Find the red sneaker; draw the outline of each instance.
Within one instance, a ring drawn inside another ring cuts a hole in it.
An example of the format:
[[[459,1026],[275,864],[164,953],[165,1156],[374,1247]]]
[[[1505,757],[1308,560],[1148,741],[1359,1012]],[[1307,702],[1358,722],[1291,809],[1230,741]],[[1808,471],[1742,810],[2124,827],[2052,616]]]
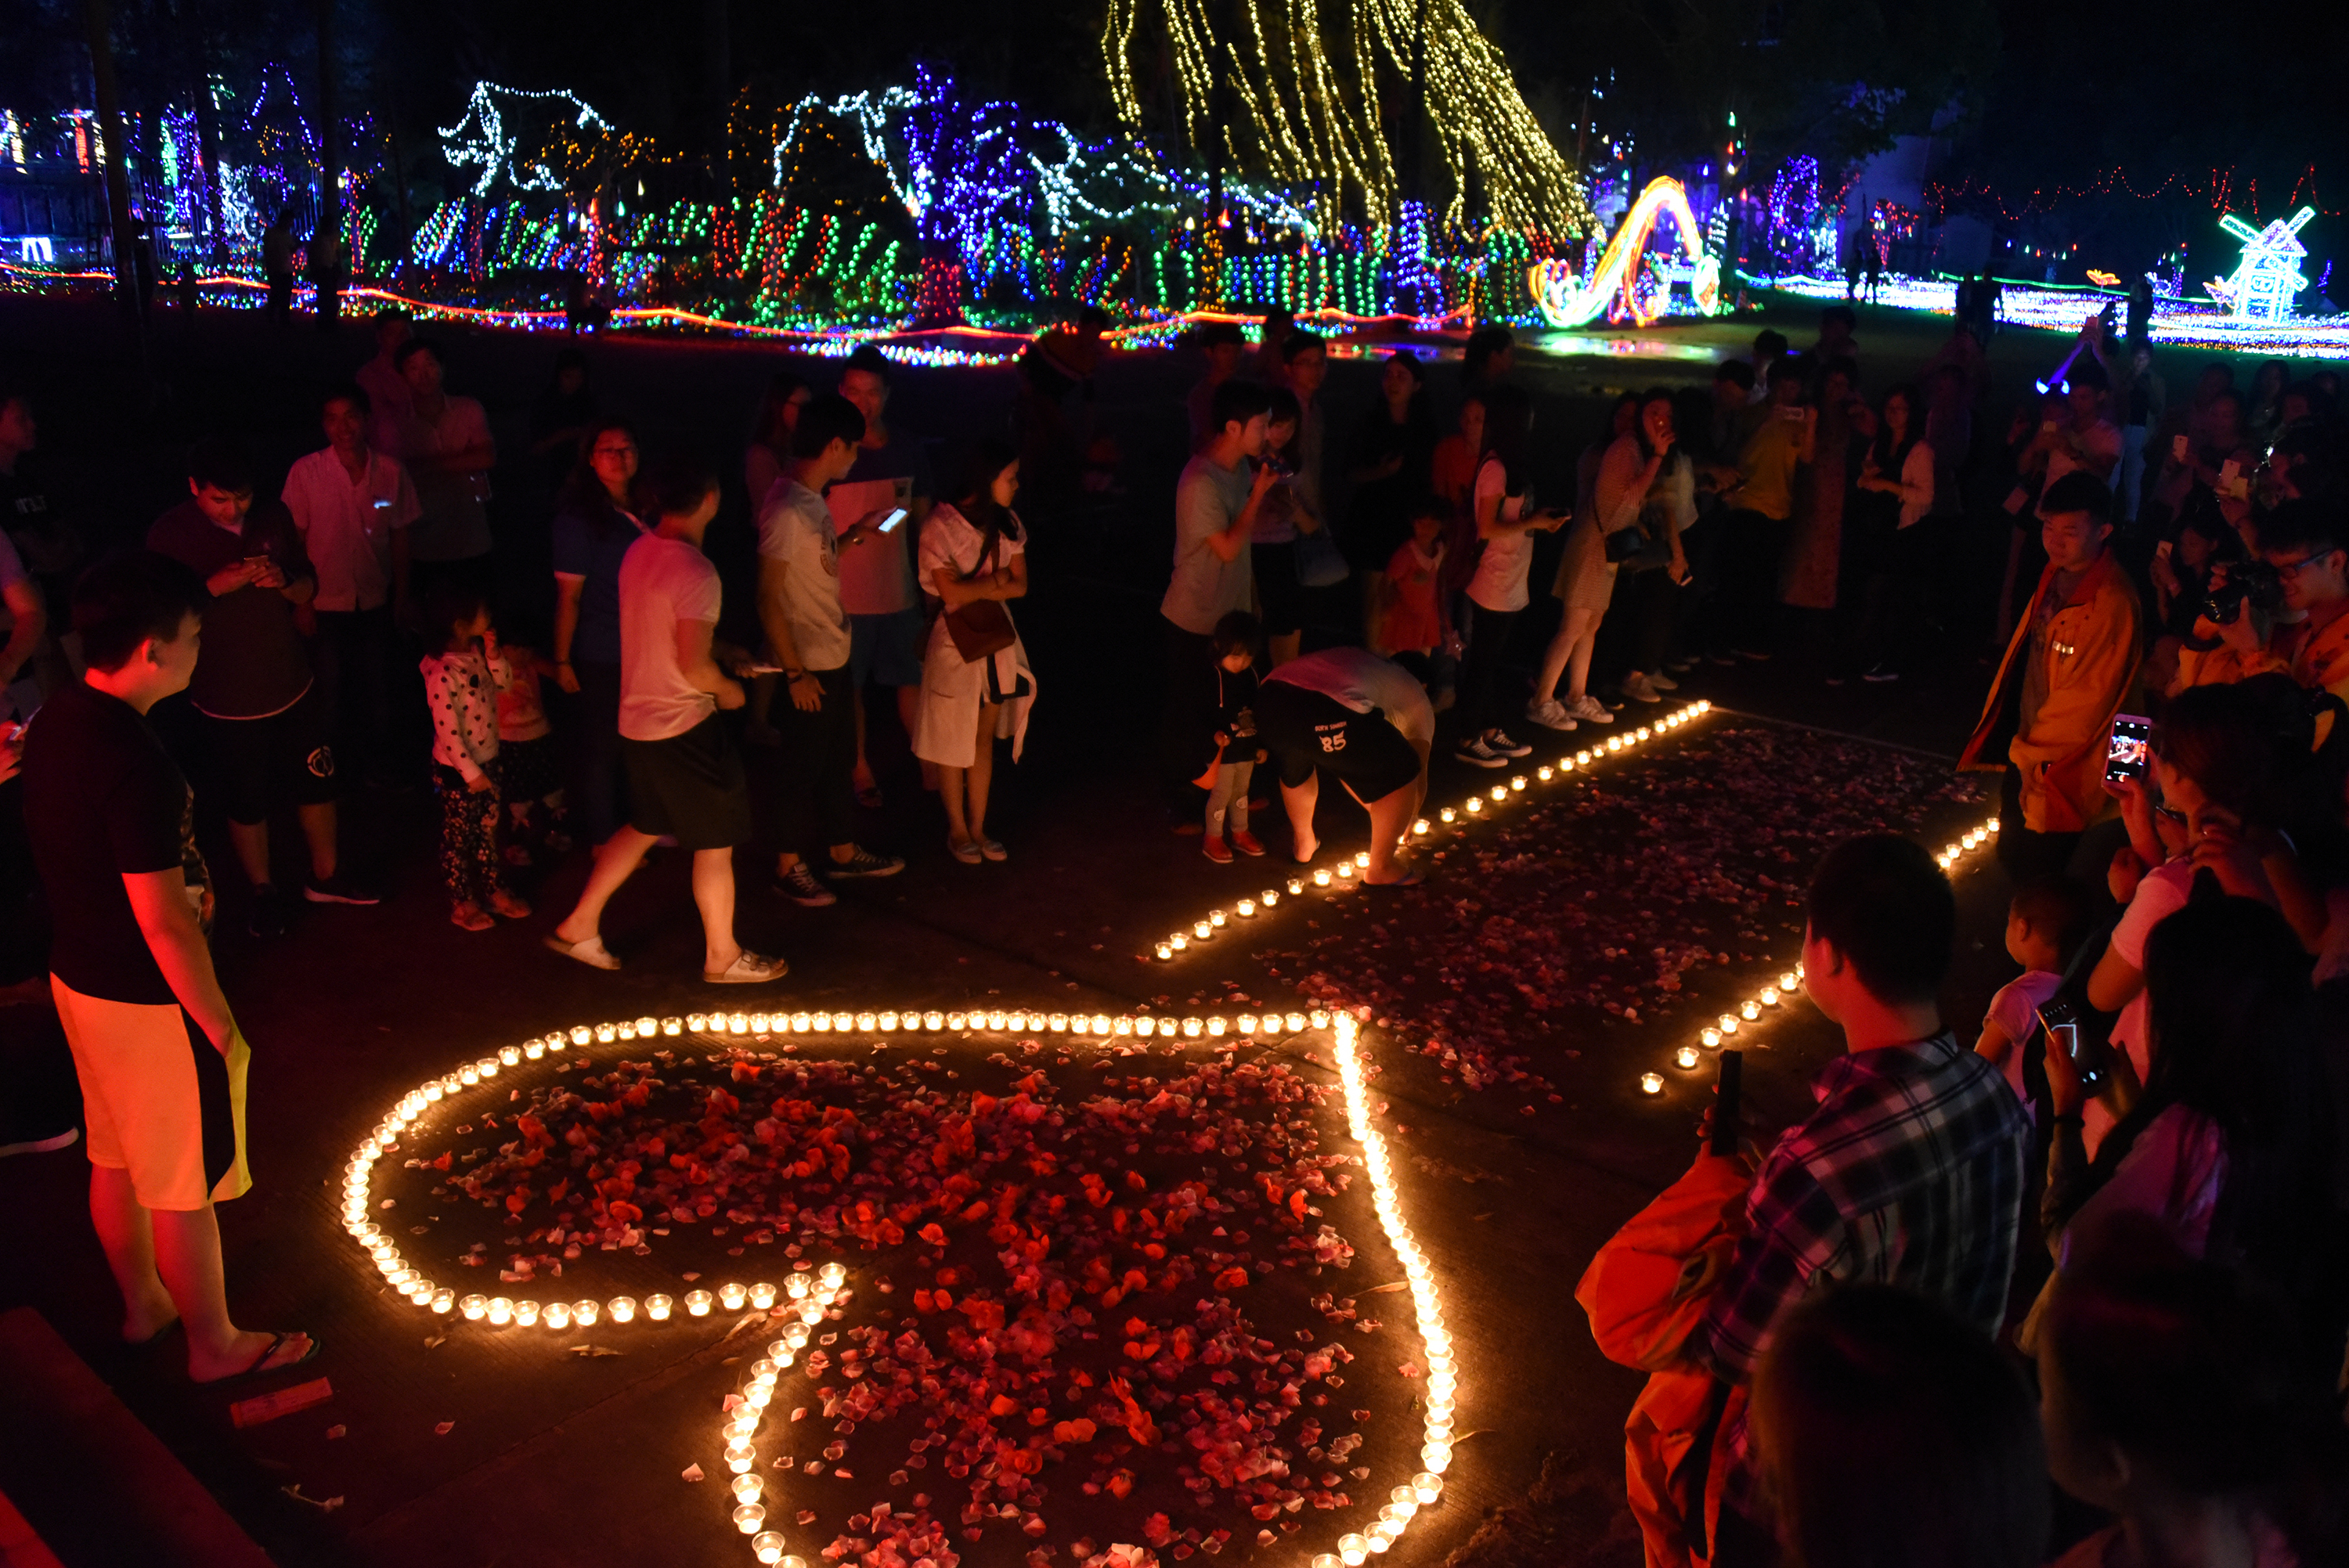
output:
[[[1241,853],[1253,857],[1261,857],[1266,851],[1264,845],[1250,833],[1244,830],[1230,832],[1229,841],[1231,847]]]
[[[1219,864],[1227,864],[1233,861],[1232,851],[1222,838],[1215,836],[1203,836],[1203,852],[1210,861]]]

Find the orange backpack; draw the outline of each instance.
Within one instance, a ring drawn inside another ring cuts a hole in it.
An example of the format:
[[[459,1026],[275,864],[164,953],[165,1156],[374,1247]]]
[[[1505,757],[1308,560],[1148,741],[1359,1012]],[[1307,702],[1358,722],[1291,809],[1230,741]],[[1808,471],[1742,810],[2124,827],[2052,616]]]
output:
[[[1744,1408],[1746,1388],[1727,1384],[1682,1354],[1746,1229],[1745,1202],[1755,1165],[1746,1158],[1701,1154],[1689,1171],[1619,1229],[1597,1253],[1576,1289],[1599,1348],[1609,1359],[1651,1374],[1626,1424],[1626,1480],[1629,1501],[1642,1533],[1648,1568],[1708,1568],[1729,1455],[1713,1439],[1724,1422]]]

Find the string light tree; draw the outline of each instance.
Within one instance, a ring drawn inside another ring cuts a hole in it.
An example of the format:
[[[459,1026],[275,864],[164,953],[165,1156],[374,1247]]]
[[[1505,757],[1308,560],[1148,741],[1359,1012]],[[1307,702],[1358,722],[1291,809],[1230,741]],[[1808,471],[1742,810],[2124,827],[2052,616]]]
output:
[[[1133,56],[1163,36],[1172,55],[1181,129],[1215,168],[1251,164],[1272,182],[1296,191],[1326,244],[1357,215],[1374,235],[1386,235],[1402,215],[1394,156],[1381,127],[1382,77],[1414,87],[1450,175],[1449,196],[1434,224],[1474,243],[1466,198],[1474,181],[1489,223],[1524,234],[1546,253],[1596,229],[1580,177],[1562,158],[1526,106],[1501,51],[1480,32],[1460,0],[1354,0],[1345,32],[1353,45],[1351,61],[1333,61],[1321,44],[1327,33],[1318,0],[1292,0],[1268,17],[1259,0],[1231,0],[1212,11],[1196,0],[1110,0],[1102,38],[1104,65],[1115,113],[1131,131],[1143,125]],[[1219,91],[1237,98],[1247,136],[1216,111]],[[1424,284],[1424,270],[1415,265],[1411,283]],[[1219,30],[1216,11],[1230,18]]]
[[[2316,215],[2314,207],[2303,207],[2289,220],[2279,219],[2260,229],[2230,213],[2221,216],[2220,226],[2243,243],[2237,271],[2227,280],[2213,280],[2210,294],[2228,302],[2237,319],[2282,323],[2293,314],[2295,297],[2309,282],[2297,264],[2308,253],[2298,233]]]

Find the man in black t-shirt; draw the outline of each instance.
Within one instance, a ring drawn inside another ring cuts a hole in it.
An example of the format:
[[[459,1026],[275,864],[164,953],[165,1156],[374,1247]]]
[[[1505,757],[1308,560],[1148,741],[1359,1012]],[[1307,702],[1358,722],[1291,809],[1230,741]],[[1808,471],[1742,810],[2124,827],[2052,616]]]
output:
[[[240,1331],[229,1316],[214,1202],[248,1191],[243,1111],[249,1052],[216,978],[205,936],[212,900],[192,841],[192,796],[143,717],[156,702],[186,687],[198,658],[202,585],[166,557],[139,552],[99,563],[78,585],[72,614],[88,666],[84,681],[55,693],[26,731],[25,816],[54,917],[50,985],[83,1087],[94,1225],[125,1300],[124,1338],[141,1345],[184,1323],[191,1377],[202,1383],[295,1366],[316,1353],[307,1335]]]

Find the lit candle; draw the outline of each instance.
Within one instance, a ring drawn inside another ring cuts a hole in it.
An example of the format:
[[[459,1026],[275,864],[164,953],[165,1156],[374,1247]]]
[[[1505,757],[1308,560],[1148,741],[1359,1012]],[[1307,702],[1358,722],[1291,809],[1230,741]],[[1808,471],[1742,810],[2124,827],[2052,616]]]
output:
[[[421,1306],[429,1306],[438,1288],[431,1280],[419,1277],[410,1282],[407,1294],[413,1304]]]
[[[1661,1075],[1654,1072],[1649,1072],[1641,1075],[1640,1082],[1642,1092],[1651,1095],[1658,1094],[1662,1090],[1663,1081]]]
[[[832,1026],[837,1032],[847,1032],[852,1028],[854,1022],[853,1016],[845,1012],[839,1012],[832,1015]]]
[[[1759,999],[1764,1006],[1778,1006],[1781,1001],[1781,995],[1778,988],[1764,986],[1759,994]]]
[[[1313,872],[1313,883],[1319,887],[1329,887],[1332,881],[1331,873],[1328,868],[1317,868]]]
[[[689,1315],[696,1317],[706,1316],[711,1309],[713,1297],[709,1291],[698,1288],[686,1295],[685,1305]]]
[[[1707,1048],[1717,1048],[1722,1043],[1721,1030],[1714,1027],[1706,1027],[1700,1031],[1700,1042]]]
[[[740,1502],[750,1502],[759,1501],[763,1490],[763,1479],[755,1473],[747,1472],[736,1477],[730,1484],[732,1492]]]
[[[1357,869],[1351,861],[1341,861],[1336,868],[1338,875],[1341,882],[1350,881],[1355,874]]]
[[[1346,1568],[1357,1568],[1365,1562],[1370,1553],[1370,1547],[1366,1537],[1358,1533],[1349,1533],[1340,1537],[1339,1543],[1339,1554]]]
[[[1413,823],[1412,830],[1414,836],[1426,836],[1431,830],[1431,825],[1427,819],[1416,819]]]
[[[488,1321],[494,1326],[502,1326],[512,1320],[515,1303],[504,1297],[493,1297],[487,1304]]]
[[[1527,787],[1528,781],[1525,776],[1514,776],[1510,781],[1508,789],[1513,792],[1522,791]],[[1500,797],[1496,789],[1496,799]]]
[[[548,1303],[543,1310],[544,1322],[549,1328],[559,1331],[567,1329],[570,1325],[571,1314],[569,1305],[563,1302]]]
[[[633,1297],[623,1295],[613,1299],[609,1304],[609,1313],[614,1323],[625,1325],[634,1321],[637,1309],[637,1304]]]
[[[1204,1026],[1202,1020],[1195,1016],[1185,1019],[1182,1026],[1185,1036],[1190,1037],[1197,1037],[1202,1034]]]
[[[540,1304],[533,1300],[523,1299],[513,1303],[513,1317],[517,1326],[524,1327],[534,1326],[538,1321],[541,1310]]]
[[[1733,1014],[1723,1014],[1717,1021],[1721,1032],[1725,1036],[1733,1036],[1738,1033],[1740,1026],[1738,1017]]]
[[[757,1561],[763,1564],[778,1564],[782,1559],[783,1538],[778,1532],[761,1532],[755,1537],[752,1543]]]
[[[1447,806],[1441,809],[1439,813],[1441,820],[1446,823],[1451,823],[1456,820],[1457,813],[1454,808]]]
[[[1257,1029],[1257,1016],[1252,1014],[1245,1014],[1236,1016],[1235,1026],[1242,1035],[1253,1035]]]
[[[648,1317],[654,1322],[665,1322],[670,1317],[674,1304],[672,1298],[665,1294],[655,1294],[646,1298],[645,1306]]]
[[[661,1021],[661,1032],[666,1037],[679,1037],[683,1031],[683,1020],[676,1017],[669,1017]]]
[[[749,1291],[750,1303],[754,1307],[766,1310],[773,1305],[777,1293],[775,1284],[766,1282],[759,1282],[751,1284]]]
[[[1758,1019],[1761,1011],[1758,1003],[1749,1000],[1740,1005],[1739,1015],[1744,1021],[1753,1021]]]
[[[1429,1470],[1440,1475],[1448,1469],[1451,1449],[1448,1444],[1428,1443],[1422,1448],[1422,1460]]]
[[[1186,951],[1189,944],[1189,938],[1185,934],[1178,932],[1171,934],[1169,940],[1170,944],[1176,953]]]
[[[1122,1016],[1113,1022],[1113,1034],[1118,1037],[1131,1036],[1135,1030],[1135,1021],[1130,1016]]]
[[[523,1054],[519,1047],[509,1046],[501,1048],[498,1054],[499,1059],[502,1066],[509,1067],[519,1066]]]
[[[1537,768],[1537,778],[1543,781],[1549,781],[1555,777],[1555,769],[1550,766],[1546,764]]]
[[[747,1473],[755,1462],[755,1452],[750,1439],[738,1438],[729,1441],[724,1451],[725,1460],[730,1471],[737,1474]]]
[[[1315,1009],[1309,1015],[1311,1026],[1318,1030],[1326,1029],[1330,1026],[1331,1015],[1324,1010]]]
[[[1588,750],[1578,750],[1576,754],[1574,759],[1577,765],[1587,767],[1591,760],[1592,753]]]
[[[1227,917],[1225,912],[1219,909],[1210,910],[1209,920],[1212,926],[1220,928],[1227,923]]]
[[[1156,944],[1154,951],[1156,958],[1163,961],[1167,961],[1172,959],[1174,951],[1170,943],[1162,942]]]
[[[1222,1016],[1211,1016],[1206,1022],[1206,1033],[1211,1037],[1222,1037],[1226,1031],[1226,1022]]]
[[[602,1313],[601,1304],[595,1299],[590,1298],[573,1303],[571,1309],[574,1323],[583,1327],[595,1326]]]
[[[1443,1477],[1432,1472],[1423,1471],[1413,1476],[1411,1485],[1420,1503],[1424,1506],[1433,1503],[1440,1496],[1444,1488]]]
[[[1400,1518],[1408,1519],[1414,1515],[1419,1505],[1415,1491],[1409,1484],[1396,1486],[1390,1491],[1390,1501]]]
[[[523,1054],[526,1059],[533,1061],[542,1059],[547,1047],[544,1041],[534,1039],[525,1043],[523,1048]]]
[[[1259,901],[1262,906],[1268,909],[1278,903],[1281,894],[1278,889],[1267,889],[1261,893]]]
[[[1675,1059],[1678,1066],[1685,1070],[1698,1066],[1699,1053],[1696,1047],[1688,1046],[1682,1046],[1676,1053]]]
[[[1237,900],[1235,908],[1238,916],[1244,919],[1253,917],[1257,910],[1254,900],[1245,899]]]
[[[1091,1021],[1091,1032],[1098,1036],[1108,1036],[1112,1030],[1112,1022],[1107,1015],[1093,1015]]]
[[[818,1277],[823,1291],[837,1291],[844,1283],[846,1271],[843,1265],[836,1262],[824,1264],[818,1271]]]
[[[458,1307],[464,1318],[470,1321],[478,1321],[486,1316],[489,1309],[488,1298],[479,1295],[469,1295],[461,1298]]]
[[[724,1306],[730,1311],[742,1309],[747,1298],[747,1288],[739,1283],[728,1282],[720,1286],[719,1298]]]
[[[765,1516],[765,1511],[762,1506],[755,1502],[746,1502],[738,1506],[733,1511],[733,1520],[738,1529],[746,1535],[754,1534],[761,1529]]]
[[[1471,815],[1480,814],[1484,804],[1479,797],[1470,796],[1464,801],[1464,809]]]
[[[1201,920],[1194,923],[1193,933],[1196,939],[1206,941],[1211,937],[1214,928],[1210,921]]]
[[[1307,1019],[1303,1015],[1292,1012],[1285,1016],[1286,1029],[1292,1034],[1303,1032],[1307,1026]]]

